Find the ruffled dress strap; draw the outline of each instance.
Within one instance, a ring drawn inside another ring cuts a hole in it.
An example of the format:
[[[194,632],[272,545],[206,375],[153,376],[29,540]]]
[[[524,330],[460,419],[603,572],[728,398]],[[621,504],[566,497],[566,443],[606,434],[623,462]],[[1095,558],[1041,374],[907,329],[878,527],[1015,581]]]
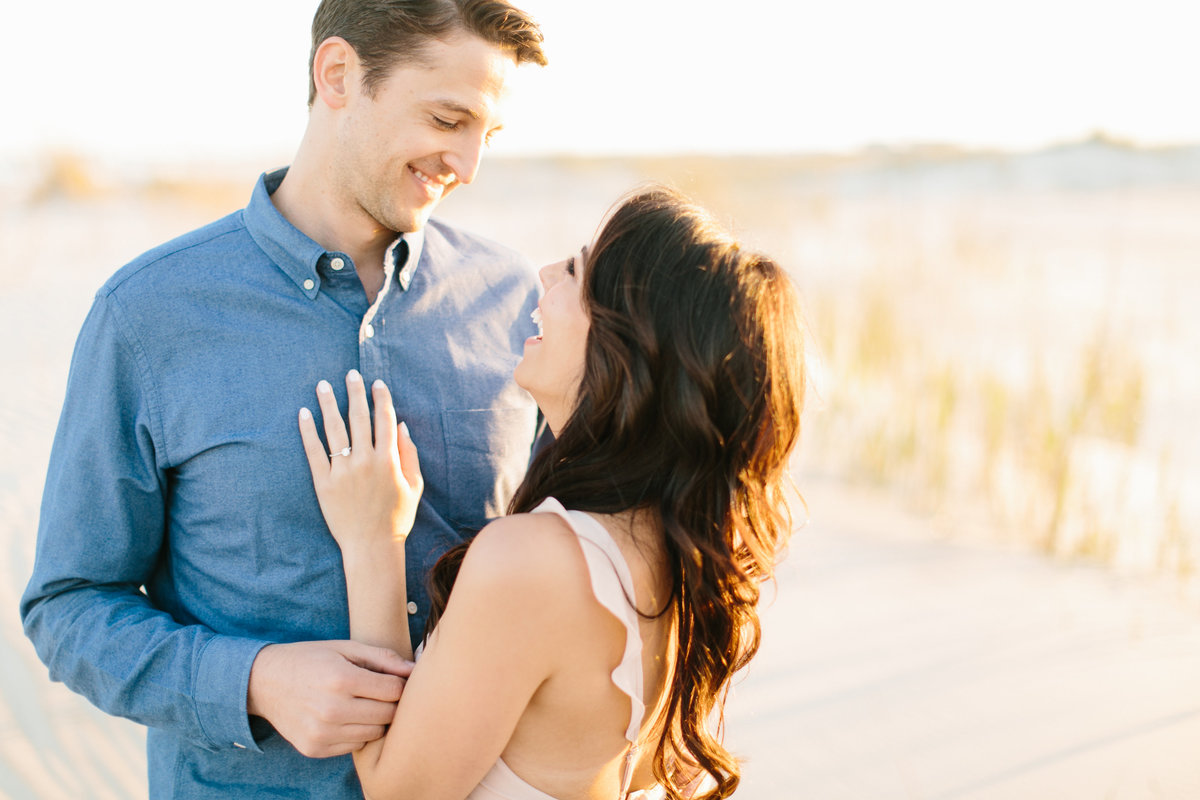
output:
[[[642,643],[632,573],[617,544],[605,527],[584,512],[566,509],[557,499],[548,498],[534,509],[533,513],[554,513],[563,519],[576,534],[587,564],[594,595],[599,603],[623,624],[626,630],[626,646],[621,660],[612,673],[613,684],[630,698],[631,710],[625,737],[629,744],[622,769],[620,798],[627,796],[638,749],[638,738],[645,713],[642,658]],[[629,799],[655,797],[660,795],[638,792]]]
[[[598,602],[624,625],[626,632],[626,644],[622,659],[612,673],[613,683],[631,699],[630,721],[625,736],[627,741],[636,742],[644,715],[642,659],[642,647],[633,581],[628,565],[612,537],[600,523],[584,512],[567,510],[555,498],[547,498],[533,511],[554,513],[564,519],[576,534],[587,563],[593,591]]]

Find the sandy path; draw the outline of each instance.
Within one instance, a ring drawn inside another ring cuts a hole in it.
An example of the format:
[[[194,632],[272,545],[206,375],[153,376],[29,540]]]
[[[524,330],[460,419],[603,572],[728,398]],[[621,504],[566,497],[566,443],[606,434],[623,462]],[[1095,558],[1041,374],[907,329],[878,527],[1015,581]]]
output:
[[[948,542],[932,537],[930,524],[847,488],[809,481],[807,492],[815,522],[799,536],[781,574],[779,598],[765,615],[765,646],[733,699],[729,737],[750,756],[742,796],[750,800],[873,798],[923,798],[927,800],[1200,798],[1200,615],[1167,586],[1120,579],[1100,570],[982,545]]]
[[[782,571],[777,598],[765,613],[765,647],[730,701],[729,739],[749,760],[741,797],[750,800],[871,798],[984,799],[997,798],[1200,798],[1200,616],[1161,586],[1122,580],[1093,568],[1056,564],[1034,556],[932,538],[927,523],[842,487],[815,483],[808,491],[817,519],[798,538]],[[0,751],[0,796],[15,798],[132,798],[144,796],[142,736],[136,725],[107,718],[47,679],[21,634],[14,615],[5,616]],[[12,557],[23,549],[10,540],[4,548],[5,601],[15,604],[15,581],[29,568]]]

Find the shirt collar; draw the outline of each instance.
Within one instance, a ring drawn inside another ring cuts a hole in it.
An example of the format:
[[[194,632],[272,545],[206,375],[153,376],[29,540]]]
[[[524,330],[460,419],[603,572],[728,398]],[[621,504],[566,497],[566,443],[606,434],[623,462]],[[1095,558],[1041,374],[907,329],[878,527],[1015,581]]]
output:
[[[250,201],[243,214],[248,232],[262,250],[283,272],[289,276],[309,299],[315,298],[320,290],[321,279],[317,267],[327,251],[283,217],[271,200],[271,196],[278,188],[287,172],[285,168],[261,175],[255,187]],[[395,264],[397,282],[402,289],[407,290],[423,249],[423,230],[399,235],[408,243],[408,256],[404,264]],[[402,253],[404,248],[395,248]]]
[[[399,235],[407,244],[407,257],[404,262],[400,262],[398,254],[394,266],[397,271],[396,276],[397,285],[403,290],[407,292],[422,253],[424,240],[424,228],[415,231],[403,233]],[[396,248],[398,253],[402,248]]]
[[[244,212],[245,223],[251,236],[268,257],[311,299],[318,294],[320,282],[316,266],[326,250],[286,220],[271,201],[271,195],[279,186],[287,172],[287,167],[268,173],[264,173],[258,180],[249,203]]]

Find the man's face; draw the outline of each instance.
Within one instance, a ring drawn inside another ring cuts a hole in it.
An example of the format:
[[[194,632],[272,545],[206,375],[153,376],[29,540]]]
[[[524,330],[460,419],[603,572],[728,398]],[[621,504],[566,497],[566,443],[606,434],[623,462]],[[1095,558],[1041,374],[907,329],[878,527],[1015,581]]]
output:
[[[345,200],[356,204],[385,229],[401,232],[420,230],[439,201],[460,184],[470,183],[475,177],[483,149],[493,133],[501,127],[499,106],[515,62],[512,55],[471,34],[461,33],[446,41],[430,40],[422,63],[398,64],[376,88],[372,98],[358,85],[351,87],[345,114],[338,128],[338,160],[335,178],[345,191]]]

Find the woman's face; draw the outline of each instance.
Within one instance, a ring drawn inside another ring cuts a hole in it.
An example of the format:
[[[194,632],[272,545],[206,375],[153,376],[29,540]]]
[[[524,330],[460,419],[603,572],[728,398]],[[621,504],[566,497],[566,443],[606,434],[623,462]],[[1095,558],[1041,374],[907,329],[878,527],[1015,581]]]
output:
[[[559,432],[574,409],[578,389],[584,368],[587,338],[590,322],[581,300],[581,288],[587,253],[585,247],[577,256],[541,268],[539,273],[545,292],[534,314],[540,333],[524,342],[524,356],[515,369],[514,376],[518,385],[530,392],[541,409],[552,431]]]

